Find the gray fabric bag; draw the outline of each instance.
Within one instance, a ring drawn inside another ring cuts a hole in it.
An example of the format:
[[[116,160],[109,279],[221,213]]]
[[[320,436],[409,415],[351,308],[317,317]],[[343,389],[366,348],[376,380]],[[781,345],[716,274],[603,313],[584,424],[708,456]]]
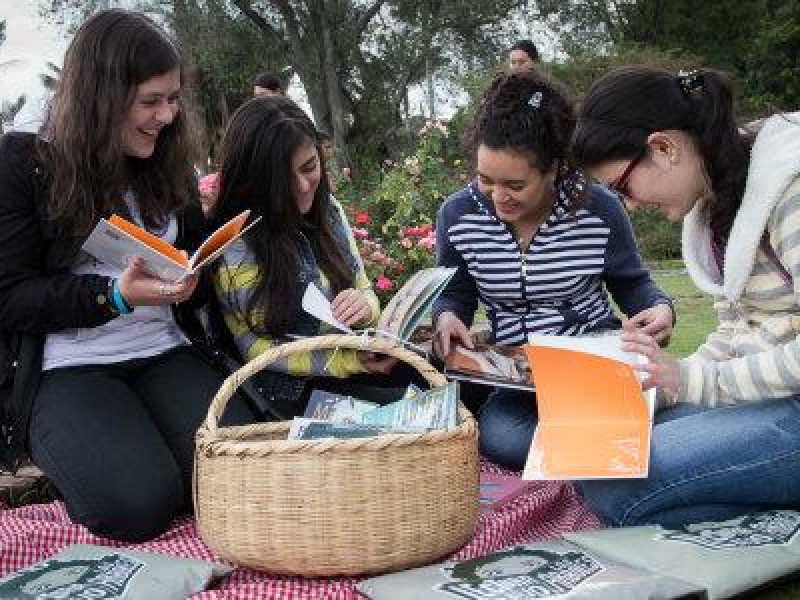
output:
[[[184,600],[192,594],[205,590],[212,580],[231,572],[231,567],[196,559],[186,559],[167,555],[91,545],[72,545],[52,557],[0,579],[0,599],[31,600],[48,600],[85,598],[95,600]]]
[[[566,533],[565,538],[589,550],[627,564],[691,582],[706,590],[710,600],[726,598],[752,590],[800,571],[800,512],[781,510],[756,513],[727,521],[695,524],[673,530],[652,526],[615,528],[601,530]]]
[[[547,598],[594,600],[663,600],[683,598],[705,598],[702,589],[697,586],[665,576],[626,566],[562,540],[554,540],[512,547],[477,559],[445,563],[366,579],[357,585],[358,590],[373,600],[425,600],[448,599],[521,600]]]

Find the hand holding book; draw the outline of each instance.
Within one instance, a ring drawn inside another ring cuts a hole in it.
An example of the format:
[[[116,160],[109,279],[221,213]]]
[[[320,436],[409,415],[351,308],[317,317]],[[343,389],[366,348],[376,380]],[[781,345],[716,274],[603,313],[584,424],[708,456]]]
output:
[[[474,340],[471,332],[461,320],[452,312],[447,311],[440,314],[437,319],[435,324],[434,345],[435,352],[443,359],[447,359],[453,350],[453,345],[460,345],[470,349],[474,349]]]
[[[197,285],[197,278],[193,275],[178,281],[173,282],[163,280],[150,274],[146,267],[145,260],[140,257],[134,257],[129,260],[128,265],[122,272],[118,280],[119,291],[127,304],[132,307],[141,306],[156,306],[184,302],[190,298]]]

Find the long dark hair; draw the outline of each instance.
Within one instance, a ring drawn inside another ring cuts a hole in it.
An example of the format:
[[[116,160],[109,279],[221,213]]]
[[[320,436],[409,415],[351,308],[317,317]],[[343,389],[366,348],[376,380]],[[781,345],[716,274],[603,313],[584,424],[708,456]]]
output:
[[[246,243],[255,256],[258,268],[258,280],[247,305],[236,307],[251,332],[276,335],[285,332],[290,325],[300,303],[297,275],[300,269],[300,250],[301,234],[311,245],[318,264],[327,277],[334,293],[353,286],[356,274],[347,261],[344,249],[333,231],[331,199],[323,165],[320,160],[321,178],[309,213],[303,216],[298,209],[292,188],[292,161],[294,153],[305,144],[316,142],[316,129],[309,117],[292,101],[284,96],[251,98],[235,112],[225,133],[220,152],[220,187],[213,222],[221,223],[246,209],[251,209],[251,217],[262,216],[261,220],[246,236]]]
[[[143,14],[119,9],[97,12],[80,27],[66,52],[64,64],[46,120],[40,132],[39,153],[52,184],[47,209],[49,217],[58,223],[65,234],[80,237],[88,233],[99,217],[113,211],[128,213],[123,197],[128,190],[133,192],[144,222],[149,226],[161,225],[169,213],[184,207],[192,196],[194,174],[192,166],[196,146],[187,126],[186,108],[183,104],[171,124],[160,130],[153,155],[146,159],[128,157],[124,153],[120,136],[121,125],[134,101],[138,84],[182,66],[178,47],[161,28]]]
[[[713,199],[702,207],[706,212],[713,232],[722,240],[726,240],[744,194],[753,136],[741,132],[735,121],[732,83],[725,73],[708,69],[677,75],[655,67],[633,66],[616,70],[596,81],[591,87],[582,105],[571,148],[573,163],[583,167],[591,167],[610,160],[629,159],[648,153],[647,137],[654,132],[672,130],[684,131],[691,136],[702,159],[714,193]]]
[[[512,150],[528,158],[529,164],[544,173],[557,166],[556,185],[569,184],[565,187],[573,208],[580,204],[586,196],[583,176],[570,167],[568,156],[568,146],[575,124],[575,114],[567,93],[561,86],[537,73],[501,74],[495,77],[485,92],[482,101],[464,138],[465,149],[474,161],[479,146],[483,145],[493,150]]]

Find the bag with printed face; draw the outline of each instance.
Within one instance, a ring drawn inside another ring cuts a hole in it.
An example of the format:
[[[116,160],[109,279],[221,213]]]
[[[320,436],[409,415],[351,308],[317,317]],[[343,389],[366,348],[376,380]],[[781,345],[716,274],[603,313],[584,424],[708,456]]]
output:
[[[195,559],[187,559],[166,555],[90,545],[72,545],[50,558],[7,576],[0,581],[0,599],[29,600],[77,599],[106,600],[183,600],[192,594],[205,590],[213,579],[227,574],[231,569],[223,565]]]
[[[424,567],[366,579],[357,586],[358,590],[373,600],[507,600],[511,598],[518,600],[553,598],[575,600],[665,600],[683,598],[703,599],[703,593],[697,586],[665,576],[626,566],[561,540],[512,547],[479,558]]]
[[[590,551],[599,553],[621,562],[691,582],[706,589],[710,600],[729,597],[751,590],[800,571],[800,512],[777,510],[751,514],[727,521],[692,524],[678,529],[670,529],[652,526],[613,528],[603,530],[567,533],[563,537]]]

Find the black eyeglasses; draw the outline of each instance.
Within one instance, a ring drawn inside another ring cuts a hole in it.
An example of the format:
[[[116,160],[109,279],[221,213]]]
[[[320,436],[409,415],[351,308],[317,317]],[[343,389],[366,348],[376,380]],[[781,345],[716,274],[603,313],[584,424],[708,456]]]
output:
[[[609,186],[611,190],[626,198],[630,198],[631,194],[628,186],[630,178],[634,169],[641,161],[646,154],[642,152],[632,159],[620,175]]]

